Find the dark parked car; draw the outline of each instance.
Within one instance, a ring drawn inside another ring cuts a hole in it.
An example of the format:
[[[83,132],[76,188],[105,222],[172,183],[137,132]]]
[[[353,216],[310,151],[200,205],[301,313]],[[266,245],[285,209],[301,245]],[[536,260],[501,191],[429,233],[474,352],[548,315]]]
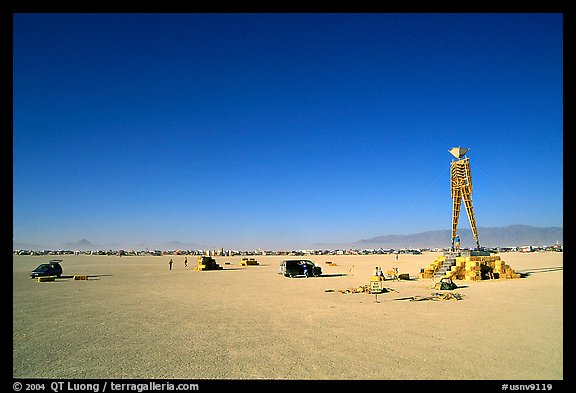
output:
[[[312,276],[316,277],[322,275],[322,270],[320,266],[318,266],[309,260],[297,259],[292,260],[285,260],[281,262],[280,267],[279,273],[287,277],[292,277],[304,275],[308,276]]]
[[[31,278],[35,278],[45,276],[55,276],[59,277],[63,274],[63,270],[60,264],[62,260],[55,259],[45,263],[41,264],[31,272]]]

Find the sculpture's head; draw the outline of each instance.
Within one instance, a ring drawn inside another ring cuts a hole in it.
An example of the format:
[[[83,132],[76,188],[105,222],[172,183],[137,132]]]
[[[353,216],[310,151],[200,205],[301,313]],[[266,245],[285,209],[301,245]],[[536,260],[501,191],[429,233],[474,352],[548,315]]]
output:
[[[463,157],[467,152],[470,149],[468,148],[454,147],[448,151],[455,157],[459,159]]]

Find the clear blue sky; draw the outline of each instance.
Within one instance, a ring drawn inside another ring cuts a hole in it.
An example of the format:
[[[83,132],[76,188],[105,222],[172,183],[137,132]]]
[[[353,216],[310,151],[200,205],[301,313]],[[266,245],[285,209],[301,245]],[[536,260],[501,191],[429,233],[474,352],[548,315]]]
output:
[[[54,246],[84,238],[96,244],[116,243],[125,246],[177,241],[219,248],[295,248],[321,243],[351,242],[380,235],[403,234],[450,228],[452,204],[449,187],[450,147],[468,147],[474,185],[473,202],[479,227],[514,225],[563,226],[563,51],[561,14],[85,14],[16,14],[14,18],[13,241]],[[470,227],[463,209],[460,225]]]

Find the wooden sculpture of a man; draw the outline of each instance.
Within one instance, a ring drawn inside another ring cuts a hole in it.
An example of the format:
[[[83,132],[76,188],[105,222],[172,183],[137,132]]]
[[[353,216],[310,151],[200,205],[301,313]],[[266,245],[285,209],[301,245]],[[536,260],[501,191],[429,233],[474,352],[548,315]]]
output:
[[[472,192],[472,185],[469,158],[463,158],[469,149],[458,147],[453,147],[449,152],[458,160],[452,160],[450,168],[451,184],[451,195],[453,200],[452,219],[452,224],[451,243],[452,251],[456,251],[455,246],[455,239],[459,239],[459,235],[457,238],[457,229],[460,212],[461,203],[463,199],[477,247],[480,248],[475,218],[473,209],[471,196]],[[459,249],[459,241],[457,245]]]

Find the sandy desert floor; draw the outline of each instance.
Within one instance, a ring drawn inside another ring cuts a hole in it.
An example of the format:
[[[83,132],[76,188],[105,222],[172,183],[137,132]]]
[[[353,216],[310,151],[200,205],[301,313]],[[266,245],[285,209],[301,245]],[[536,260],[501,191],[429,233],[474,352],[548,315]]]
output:
[[[400,255],[397,264],[394,255],[346,256],[306,256],[322,267],[324,276],[313,278],[286,278],[277,274],[281,256],[256,257],[261,266],[239,266],[241,257],[215,257],[224,271],[193,271],[197,257],[188,256],[188,268],[184,267],[184,256],[138,257],[67,255],[56,257],[63,260],[64,277],[52,282],[36,282],[28,273],[39,264],[50,260],[50,256],[13,256],[13,378],[158,378],[181,379],[450,380],[563,380],[563,253],[501,253],[501,258],[524,278],[510,280],[456,281],[462,300],[410,301],[409,296],[431,296],[434,281],[417,279],[419,270],[434,260],[437,253],[426,252],[421,255]],[[407,281],[385,281],[386,293],[377,296],[366,293],[344,294],[337,291],[368,284],[374,266],[381,266],[385,271],[395,266],[412,278]],[[72,281],[72,275],[89,275],[89,281]],[[170,257],[174,260],[173,271],[167,266]],[[327,261],[333,261],[338,266],[326,266]]]

